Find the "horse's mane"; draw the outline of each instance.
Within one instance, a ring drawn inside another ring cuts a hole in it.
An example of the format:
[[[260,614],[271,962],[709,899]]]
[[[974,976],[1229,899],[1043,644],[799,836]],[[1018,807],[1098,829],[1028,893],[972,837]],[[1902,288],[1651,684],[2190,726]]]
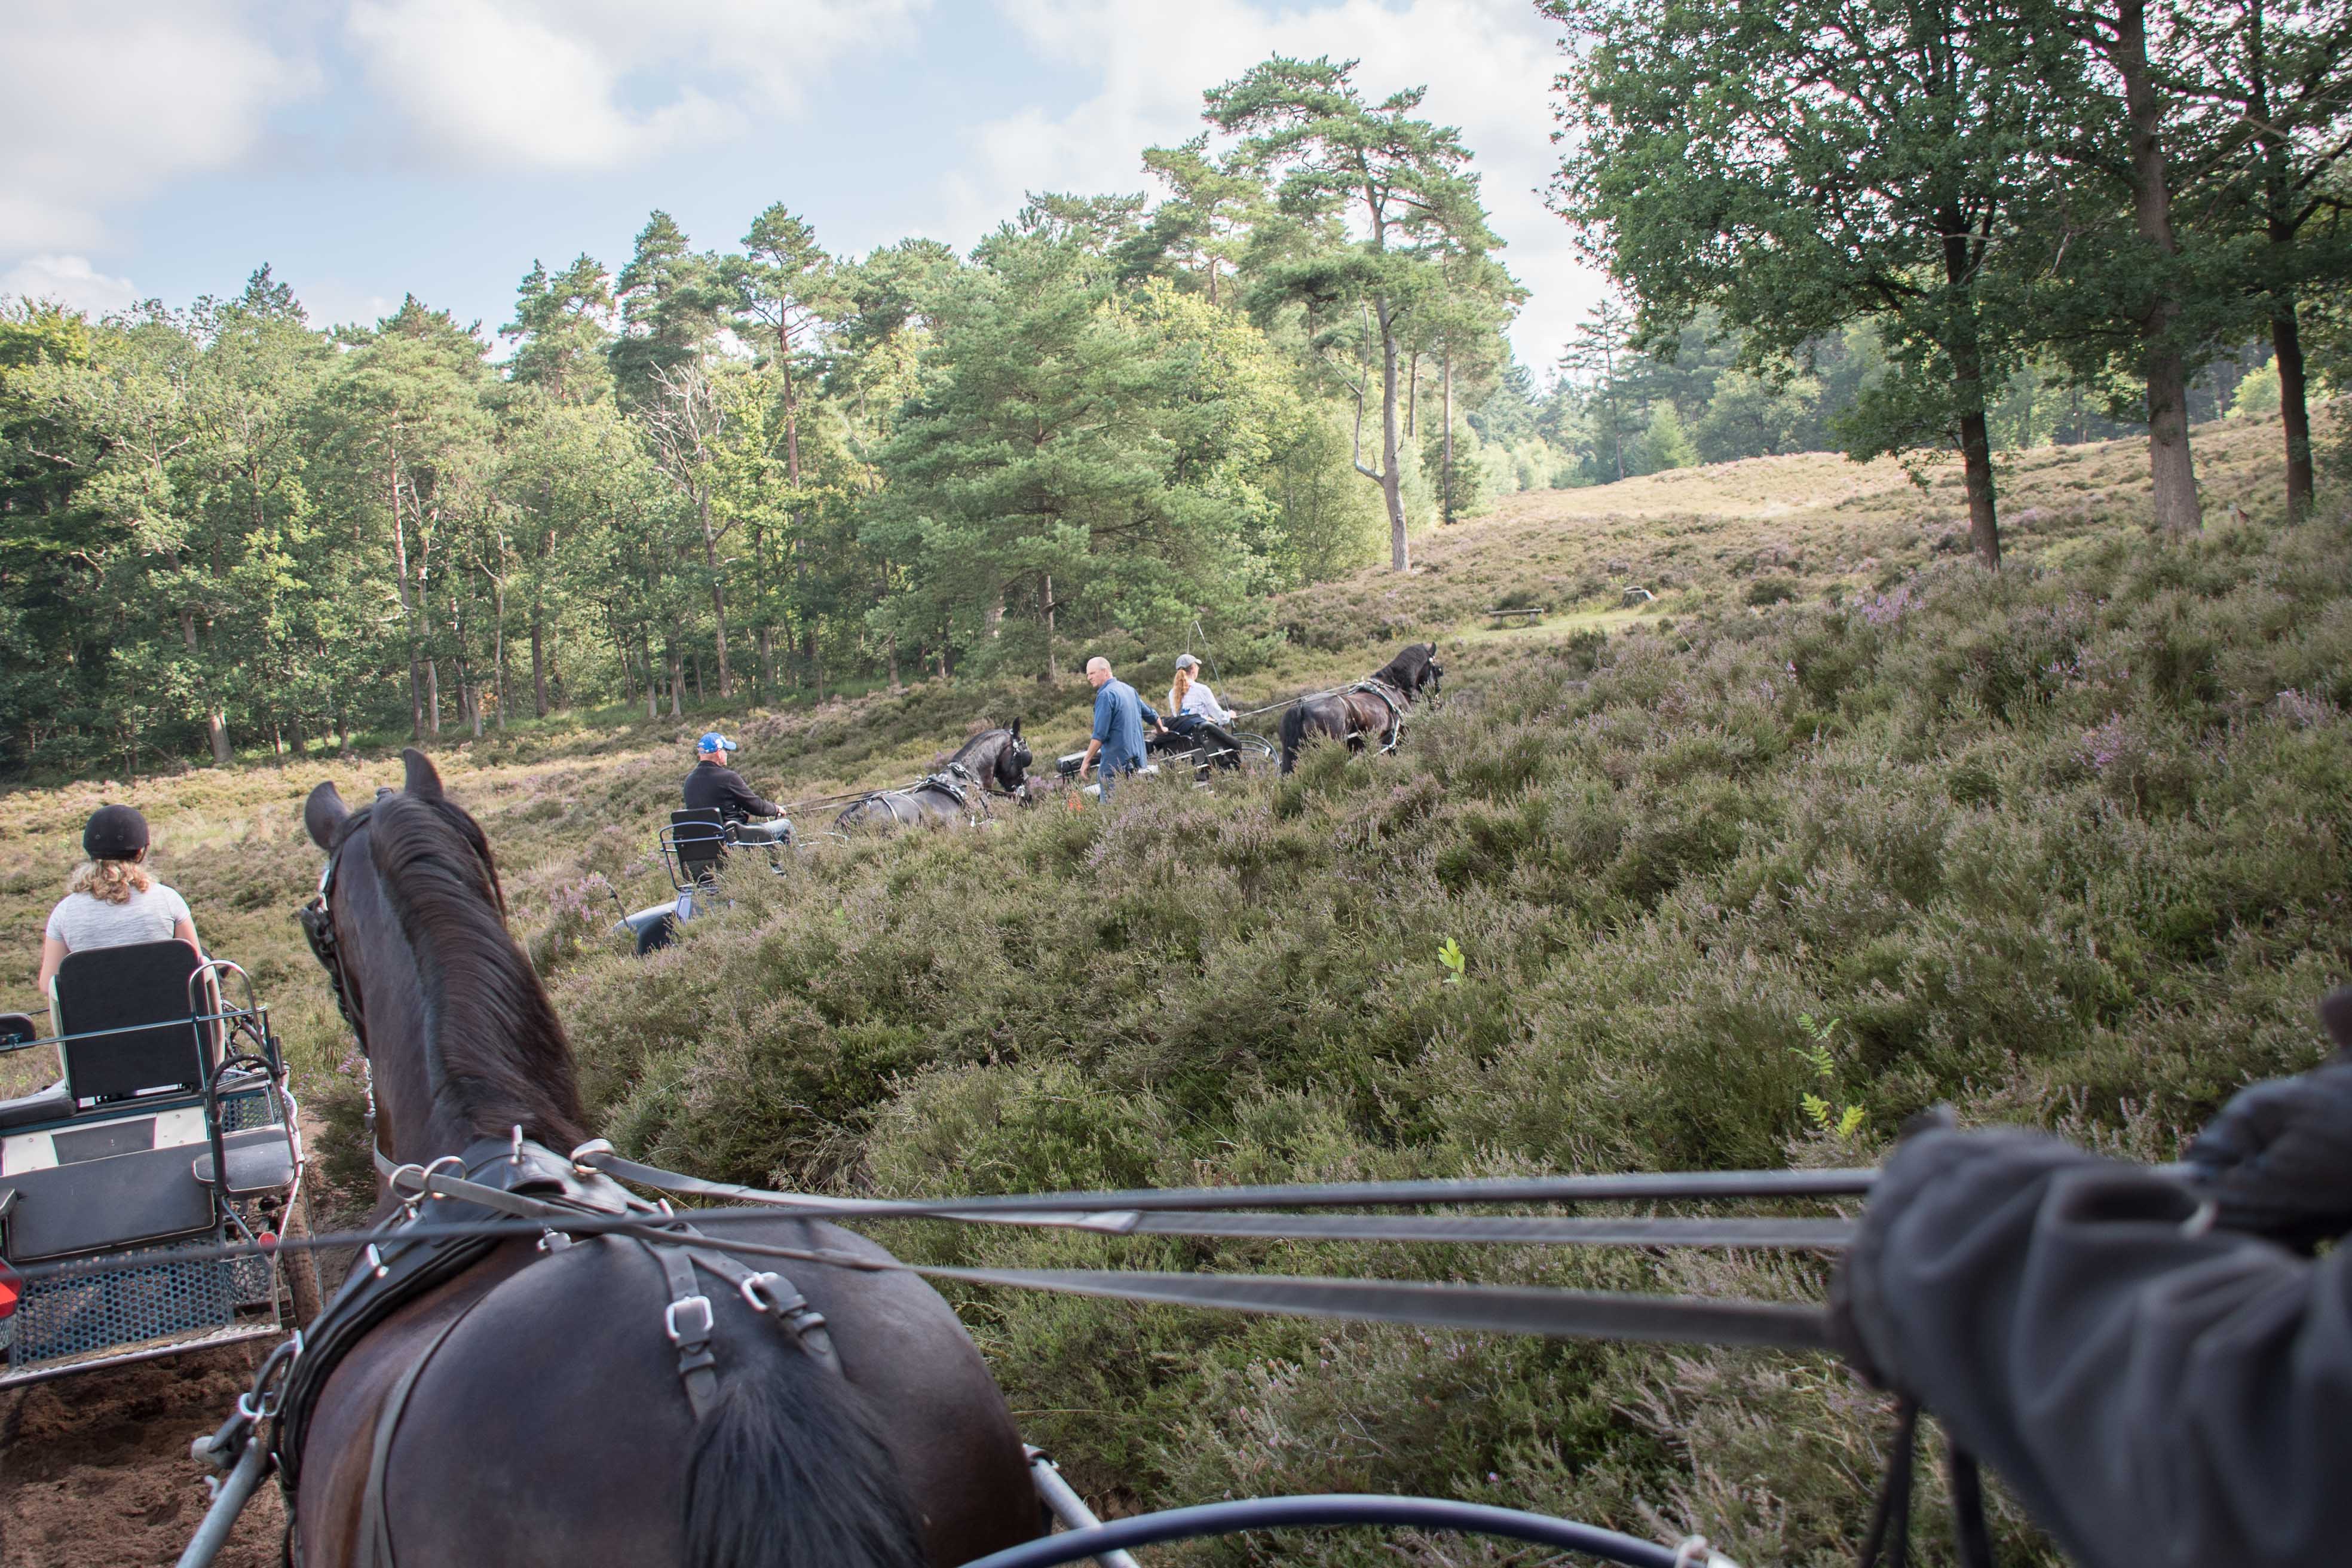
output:
[[[488,842],[469,814],[445,799],[408,793],[384,795],[352,819],[368,821],[370,857],[388,902],[416,954],[436,1112],[477,1137],[501,1135],[516,1125],[546,1147],[568,1151],[587,1138],[569,1041],[541,982],[505,926],[503,897]]]
[[[1000,726],[984,730],[972,736],[956,752],[946,760],[949,763],[968,762],[973,752],[984,743],[997,738],[1009,734],[1009,730]]]

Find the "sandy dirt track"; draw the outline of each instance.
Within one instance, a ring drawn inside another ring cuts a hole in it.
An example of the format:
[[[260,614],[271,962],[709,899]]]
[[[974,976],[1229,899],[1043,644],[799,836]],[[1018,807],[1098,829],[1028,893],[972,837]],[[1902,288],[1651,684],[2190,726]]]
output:
[[[231,1345],[169,1360],[106,1370],[0,1392],[0,1568],[147,1568],[173,1562],[194,1531],[208,1503],[201,1470],[187,1454],[191,1438],[217,1426],[249,1383],[260,1345]],[[274,1484],[265,1484],[248,1505],[217,1563],[220,1568],[278,1568],[284,1516]]]

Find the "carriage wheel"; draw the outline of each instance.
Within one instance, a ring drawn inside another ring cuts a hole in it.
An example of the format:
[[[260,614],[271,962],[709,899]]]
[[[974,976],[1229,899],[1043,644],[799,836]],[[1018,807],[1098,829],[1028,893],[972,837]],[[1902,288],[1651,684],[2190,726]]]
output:
[[[295,1328],[307,1330],[321,1310],[323,1303],[316,1252],[307,1249],[279,1251],[277,1260],[288,1290]],[[307,1240],[312,1233],[308,1192],[300,1194],[281,1217],[280,1233],[281,1238]]]
[[[1237,747],[1236,761],[1245,774],[1257,772],[1277,761],[1279,756],[1278,747],[1265,737],[1255,733],[1235,731],[1234,738]]]

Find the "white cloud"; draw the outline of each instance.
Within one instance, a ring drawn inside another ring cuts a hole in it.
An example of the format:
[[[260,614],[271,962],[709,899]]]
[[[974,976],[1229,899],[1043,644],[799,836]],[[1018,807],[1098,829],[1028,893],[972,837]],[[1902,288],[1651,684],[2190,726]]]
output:
[[[27,258],[0,275],[0,295],[11,295],[32,300],[52,300],[95,316],[135,304],[140,297],[131,280],[102,274],[83,256],[44,253]]]
[[[925,0],[665,0],[648,6],[636,0],[353,0],[346,32],[373,92],[406,120],[417,147],[436,161],[478,166],[594,172],[636,163],[675,149],[722,141],[756,120],[795,111],[812,79],[848,50],[896,39]]]
[[[264,40],[264,23],[238,0],[131,0],[99,7],[81,0],[9,0],[5,46],[0,47],[0,257],[86,249],[106,239],[105,212],[117,204],[140,198],[184,175],[233,165],[254,147],[272,110],[313,89],[315,73]]]
[[[1549,85],[1559,68],[1555,30],[1528,5],[1499,0],[1417,0],[1401,8],[1374,0],[1329,0],[1273,15],[1244,0],[998,0],[1000,11],[1044,57],[1100,73],[1101,91],[1059,117],[1027,109],[976,129],[965,162],[943,179],[941,194],[954,232],[978,234],[1014,211],[1024,190],[1114,191],[1147,188],[1139,151],[1199,133],[1202,93],[1273,54],[1361,59],[1355,79],[1369,98],[1426,83],[1425,116],[1460,128],[1475,159],[1495,228],[1509,244],[1502,258],[1531,292],[1513,333],[1520,356],[1542,378],[1577,321],[1603,289],[1604,280],[1578,258],[1568,227],[1543,206],[1539,192],[1556,165]]]

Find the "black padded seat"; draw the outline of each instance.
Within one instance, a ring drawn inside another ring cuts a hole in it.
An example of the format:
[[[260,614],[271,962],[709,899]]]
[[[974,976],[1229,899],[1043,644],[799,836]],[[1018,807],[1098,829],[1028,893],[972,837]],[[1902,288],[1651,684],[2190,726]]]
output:
[[[291,1148],[282,1129],[259,1129],[229,1137],[224,1142],[230,1194],[240,1197],[284,1190],[292,1184],[295,1176]],[[210,1184],[213,1179],[213,1159],[209,1148],[197,1154],[191,1166],[197,1182]]]
[[[192,1022],[190,982],[203,962],[194,948],[178,940],[92,949],[68,954],[57,972],[52,987],[60,1037],[95,1035],[84,1039],[61,1038],[59,1050],[69,1091],[77,1105],[121,1100],[153,1091],[196,1091],[204,1085],[206,1051],[215,1037],[212,1024]],[[198,1011],[216,1011],[200,994]]]
[[[670,821],[670,837],[683,881],[689,883],[708,883],[715,878],[716,869],[727,848],[722,816],[716,808],[688,808],[672,812]]]
[[[71,1117],[74,1111],[74,1102],[66,1084],[61,1081],[31,1094],[0,1101],[0,1131]]]

